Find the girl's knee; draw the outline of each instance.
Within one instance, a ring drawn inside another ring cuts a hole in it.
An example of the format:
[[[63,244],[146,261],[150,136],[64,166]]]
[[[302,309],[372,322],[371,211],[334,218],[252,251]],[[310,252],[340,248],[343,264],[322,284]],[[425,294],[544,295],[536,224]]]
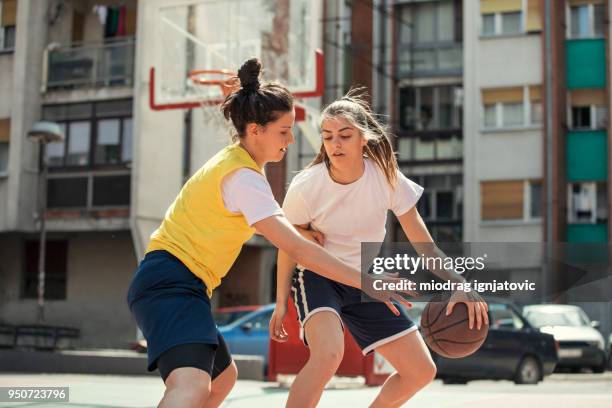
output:
[[[430,359],[429,359],[416,366],[408,366],[403,369],[398,370],[398,374],[402,382],[410,383],[411,386],[416,386],[420,389],[434,381],[437,373],[437,369],[434,362]]]
[[[425,365],[425,367],[423,371],[422,379],[424,383],[424,386],[430,383],[435,379],[437,372],[437,368],[435,364],[432,360],[429,360]]]
[[[343,358],[344,350],[344,344],[338,345],[331,345],[315,352],[311,352],[310,360],[312,361],[323,370],[322,374],[326,372],[331,372],[332,377],[333,375],[341,363]]]

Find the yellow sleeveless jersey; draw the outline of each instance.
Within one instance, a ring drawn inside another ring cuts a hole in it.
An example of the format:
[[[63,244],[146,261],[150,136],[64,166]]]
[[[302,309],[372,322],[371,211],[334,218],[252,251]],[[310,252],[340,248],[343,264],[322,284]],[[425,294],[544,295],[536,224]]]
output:
[[[255,229],[249,226],[242,214],[235,214],[225,208],[222,197],[221,184],[225,176],[241,168],[250,168],[258,172],[263,172],[246,150],[236,143],[223,149],[212,158],[188,180],[173,203],[168,209],[161,225],[152,235],[146,253],[156,250],[166,250],[180,260],[197,276],[206,283],[208,295],[212,297],[212,290],[218,286],[238,256],[243,244],[253,236]]]

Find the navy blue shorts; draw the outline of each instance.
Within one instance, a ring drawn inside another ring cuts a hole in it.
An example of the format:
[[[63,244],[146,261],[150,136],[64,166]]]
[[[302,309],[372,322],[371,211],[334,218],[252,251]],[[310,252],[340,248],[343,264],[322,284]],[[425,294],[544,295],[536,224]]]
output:
[[[292,287],[293,299],[297,309],[298,318],[301,324],[300,337],[307,346],[303,328],[307,320],[316,313],[323,311],[334,312],[347,327],[361,349],[363,354],[366,355],[378,347],[416,330],[418,328],[405,313],[401,307],[397,307],[401,314],[397,317],[384,303],[377,301],[362,301],[362,291],[358,289],[331,280],[308,270],[296,270],[293,276]]]
[[[201,343],[211,345],[216,349],[219,344],[219,334],[212,314],[211,307],[204,282],[196,276],[178,259],[166,251],[152,251],[146,255],[139,265],[129,289],[127,298],[128,304],[137,323],[147,341],[148,363],[148,371],[156,370],[158,358],[165,352],[180,345]]]

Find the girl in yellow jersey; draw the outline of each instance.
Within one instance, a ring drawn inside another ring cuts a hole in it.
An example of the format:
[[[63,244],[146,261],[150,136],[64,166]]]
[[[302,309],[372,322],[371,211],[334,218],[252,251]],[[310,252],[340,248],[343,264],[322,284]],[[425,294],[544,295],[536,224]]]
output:
[[[261,65],[256,58],[245,62],[238,72],[241,87],[226,98],[221,108],[225,118],[231,121],[237,133],[235,143],[221,150],[190,178],[168,210],[160,227],[153,233],[144,258],[140,264],[128,292],[129,306],[148,343],[148,370],[158,369],[166,387],[160,407],[216,407],[224,400],[236,381],[237,369],[213,320],[209,298],[237,257],[243,244],[257,231],[301,264],[317,273],[350,286],[360,288],[360,273],[302,236],[284,217],[263,172],[264,164],[282,160],[289,144],[294,142],[292,131],[295,117],[292,94],[278,83],[259,83]]]

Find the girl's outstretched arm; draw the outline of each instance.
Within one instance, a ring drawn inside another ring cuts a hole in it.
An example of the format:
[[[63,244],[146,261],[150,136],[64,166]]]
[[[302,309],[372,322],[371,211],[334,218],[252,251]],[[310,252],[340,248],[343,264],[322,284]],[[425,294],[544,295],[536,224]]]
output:
[[[252,225],[275,246],[282,251],[291,259],[309,269],[323,276],[343,284],[361,289],[361,275],[359,270],[351,267],[332,255],[319,245],[310,241],[302,236],[292,224],[283,216],[278,215],[269,217]]]

